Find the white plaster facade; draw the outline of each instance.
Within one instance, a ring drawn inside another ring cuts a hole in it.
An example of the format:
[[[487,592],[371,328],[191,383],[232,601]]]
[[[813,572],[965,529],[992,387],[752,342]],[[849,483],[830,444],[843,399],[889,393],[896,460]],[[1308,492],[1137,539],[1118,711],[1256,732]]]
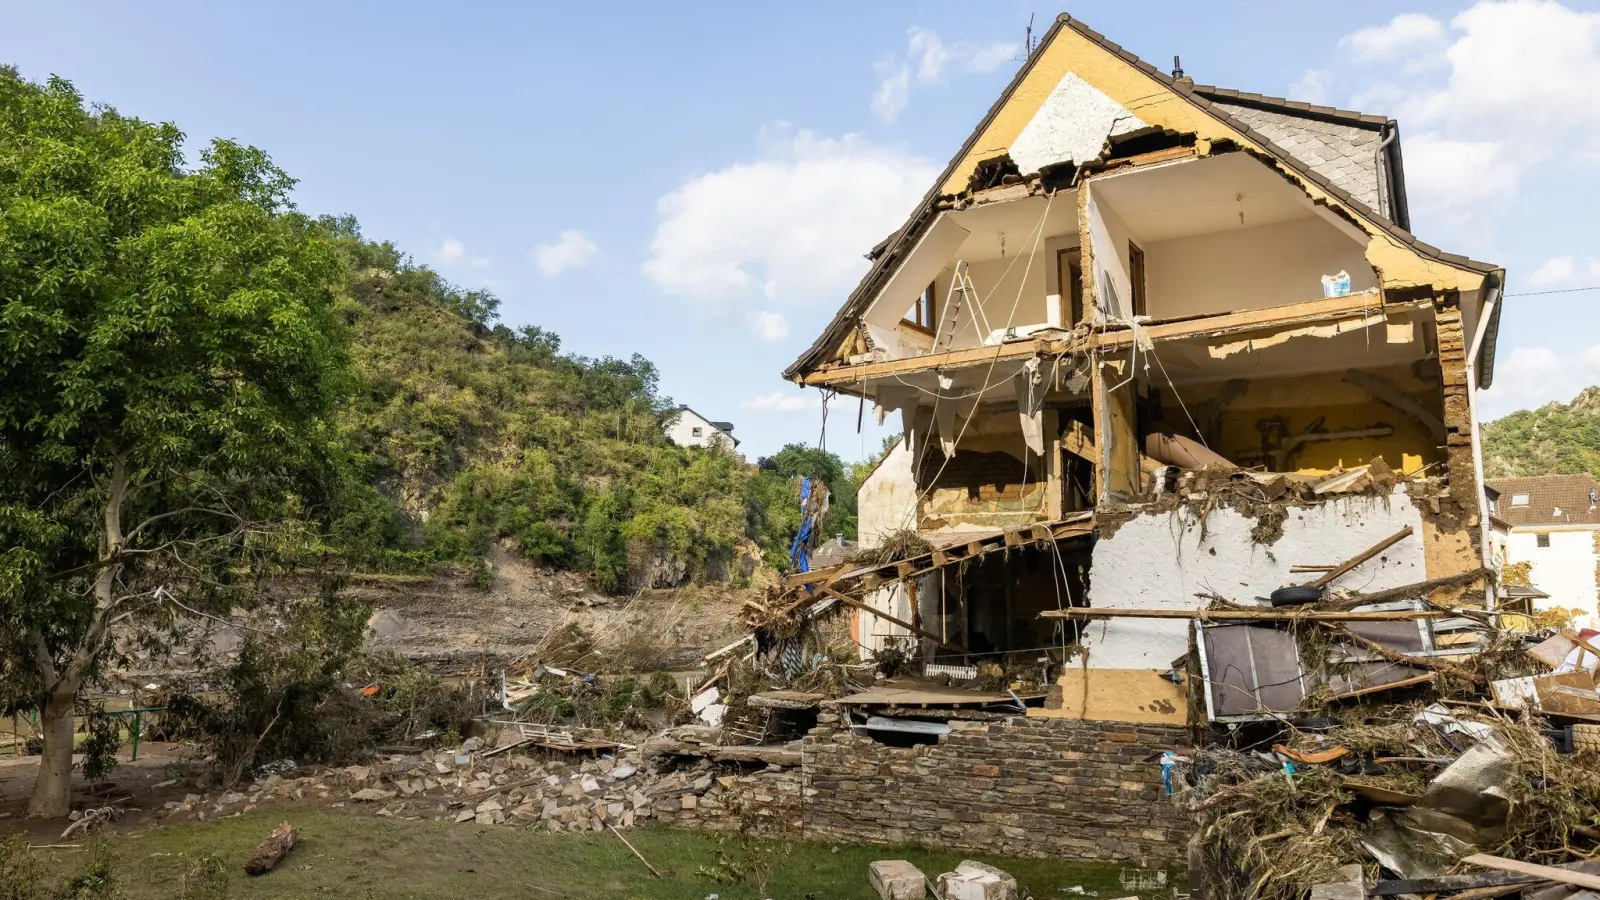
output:
[[[1590,525],[1514,526],[1505,536],[1505,553],[1507,562],[1531,562],[1530,579],[1532,585],[1551,596],[1535,601],[1535,610],[1558,608],[1576,611],[1573,620],[1580,626],[1593,627],[1600,622],[1600,593],[1596,584],[1597,567],[1596,536],[1600,526]],[[1543,534],[1545,546],[1539,546]]]
[[[1257,521],[1225,507],[1210,512],[1203,537],[1200,521],[1181,511],[1137,515],[1094,545],[1089,605],[1098,608],[1199,609],[1207,603],[1195,595],[1204,592],[1247,603],[1285,586],[1305,583],[1316,576],[1289,572],[1296,564],[1336,564],[1357,555],[1408,525],[1415,532],[1340,580],[1336,587],[1367,592],[1426,581],[1421,512],[1400,487],[1389,497],[1360,496],[1336,499],[1308,507],[1290,507],[1281,538],[1267,546],[1254,543],[1250,534]],[[1083,633],[1090,668],[1127,669],[1164,669],[1187,652],[1189,622],[1182,619],[1110,619],[1090,624]]]
[[[667,437],[675,444],[686,447],[693,446],[712,448],[720,441],[724,441],[730,447],[736,446],[738,442],[731,434],[731,426],[724,428],[727,423],[714,423],[687,407],[680,407],[674,421],[670,423],[666,430]]]

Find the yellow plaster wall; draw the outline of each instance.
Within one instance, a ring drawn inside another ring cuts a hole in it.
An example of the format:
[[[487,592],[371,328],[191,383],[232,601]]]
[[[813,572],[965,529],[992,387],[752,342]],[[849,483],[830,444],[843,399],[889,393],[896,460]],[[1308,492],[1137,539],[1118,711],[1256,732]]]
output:
[[[1297,471],[1315,473],[1365,464],[1380,455],[1389,466],[1405,474],[1415,473],[1428,464],[1443,461],[1444,455],[1425,428],[1403,413],[1374,399],[1354,384],[1343,381],[1340,372],[1251,380],[1246,391],[1225,408],[1220,418],[1220,442],[1213,449],[1235,462],[1262,445],[1257,421],[1279,414],[1286,420],[1289,435],[1297,434],[1318,417],[1324,418],[1323,431],[1357,430],[1385,423],[1395,430],[1390,437],[1309,443],[1295,457],[1292,464]],[[1407,366],[1369,370],[1386,378],[1411,397],[1439,414],[1438,387],[1418,379]],[[1192,407],[1214,395],[1214,390],[1192,397],[1186,392],[1183,400]]]
[[[1159,670],[1069,667],[1058,680],[1057,688],[1044,708],[1029,708],[1028,716],[1052,718],[1074,718],[1094,720],[1183,725],[1188,722],[1186,686],[1173,683],[1162,677]]]
[[[1177,132],[1196,134],[1198,151],[1208,154],[1211,142],[1227,140],[1250,150],[1264,152],[1261,147],[1155,79],[1065,25],[1037,53],[1025,77],[941,186],[941,194],[963,193],[979,162],[1005,154],[1065,74],[1072,71],[1147,123]],[[1425,257],[1372,224],[1366,213],[1344,205],[1314,184],[1286,171],[1314,201],[1345,212],[1371,236],[1365,255],[1370,263],[1383,274],[1385,287],[1393,289],[1430,285],[1438,290],[1473,290],[1482,286],[1482,275]]]

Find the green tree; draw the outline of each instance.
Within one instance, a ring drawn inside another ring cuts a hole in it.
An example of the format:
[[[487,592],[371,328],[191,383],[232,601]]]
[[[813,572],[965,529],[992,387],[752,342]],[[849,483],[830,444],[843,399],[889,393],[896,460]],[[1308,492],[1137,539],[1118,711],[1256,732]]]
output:
[[[72,85],[56,78],[41,86],[0,69],[0,548],[0,682],[6,707],[38,707],[44,746],[31,815],[60,816],[68,813],[74,700],[106,661],[113,627],[159,626],[201,606],[228,602],[240,567],[299,542],[293,523],[332,503],[329,472],[338,473],[337,436],[327,415],[348,386],[345,351],[332,290],[339,264],[319,226],[294,213],[287,196],[293,182],[259,150],[216,140],[186,169],[180,130],[86,107]]]

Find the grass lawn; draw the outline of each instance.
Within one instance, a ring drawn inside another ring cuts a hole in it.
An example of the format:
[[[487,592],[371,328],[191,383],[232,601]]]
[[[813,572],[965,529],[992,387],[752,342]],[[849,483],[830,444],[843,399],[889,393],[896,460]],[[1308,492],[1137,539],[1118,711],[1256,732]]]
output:
[[[1105,897],[1122,897],[1116,865],[1019,859],[908,848],[748,841],[658,827],[626,831],[627,839],[667,877],[655,880],[613,833],[554,834],[511,828],[400,821],[327,813],[251,814],[215,822],[193,823],[117,836],[112,840],[118,871],[133,899],[185,897],[182,884],[199,859],[215,854],[230,874],[229,898],[446,898],[555,897],[591,900],[701,900],[715,893],[723,900],[856,900],[877,900],[867,881],[867,863],[882,858],[907,858],[933,878],[965,858],[976,858],[1009,871],[1038,898],[1067,898],[1060,889],[1078,884]],[[257,843],[284,817],[296,824],[297,845],[275,870],[256,879],[244,875],[241,867]],[[84,855],[70,851],[63,860]]]

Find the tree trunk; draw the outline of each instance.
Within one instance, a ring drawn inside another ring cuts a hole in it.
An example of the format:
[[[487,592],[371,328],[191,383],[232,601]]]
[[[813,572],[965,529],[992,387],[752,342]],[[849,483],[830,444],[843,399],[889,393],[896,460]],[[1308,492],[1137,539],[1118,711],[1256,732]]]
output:
[[[43,739],[43,746],[35,791],[28,807],[28,816],[36,818],[65,818],[70,810],[74,738],[74,709],[76,686],[59,683],[42,706],[40,712],[40,727]]]

